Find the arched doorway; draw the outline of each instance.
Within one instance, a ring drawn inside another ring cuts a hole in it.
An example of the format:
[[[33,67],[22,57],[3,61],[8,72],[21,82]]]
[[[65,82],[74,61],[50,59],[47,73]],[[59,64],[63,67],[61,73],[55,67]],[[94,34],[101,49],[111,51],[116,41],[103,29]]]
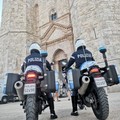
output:
[[[66,62],[67,62],[67,54],[65,54],[65,52],[61,49],[57,49],[59,50],[56,50],[53,56],[54,65],[53,66],[55,71],[56,69],[59,73],[59,77],[61,81],[62,79],[62,73],[61,75],[62,71],[63,64],[61,63]]]

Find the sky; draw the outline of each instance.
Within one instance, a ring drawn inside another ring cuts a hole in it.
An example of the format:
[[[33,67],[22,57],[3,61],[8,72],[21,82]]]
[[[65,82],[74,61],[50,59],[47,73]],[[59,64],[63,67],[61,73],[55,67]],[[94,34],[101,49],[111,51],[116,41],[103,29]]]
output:
[[[0,0],[0,23],[1,25],[1,21],[2,11],[2,4],[3,0]]]

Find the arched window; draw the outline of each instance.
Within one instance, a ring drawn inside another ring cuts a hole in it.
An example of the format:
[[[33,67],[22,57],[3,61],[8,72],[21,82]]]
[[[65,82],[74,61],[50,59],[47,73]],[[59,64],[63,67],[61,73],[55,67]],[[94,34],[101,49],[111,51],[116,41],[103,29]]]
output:
[[[56,13],[55,9],[52,9],[50,12],[50,20],[54,21],[55,20],[57,19],[57,11]]]

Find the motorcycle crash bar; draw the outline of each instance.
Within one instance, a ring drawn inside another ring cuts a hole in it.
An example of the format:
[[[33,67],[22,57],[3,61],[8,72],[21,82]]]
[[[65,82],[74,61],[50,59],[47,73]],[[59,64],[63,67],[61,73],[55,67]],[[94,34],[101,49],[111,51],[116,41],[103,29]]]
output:
[[[23,89],[24,91],[24,86],[22,81],[17,81],[14,85],[15,88],[18,96],[19,100],[22,100],[20,101],[24,100]]]
[[[80,95],[84,95],[86,91],[90,81],[90,78],[87,76],[83,76],[81,80],[82,80],[82,85],[78,90],[78,92]]]

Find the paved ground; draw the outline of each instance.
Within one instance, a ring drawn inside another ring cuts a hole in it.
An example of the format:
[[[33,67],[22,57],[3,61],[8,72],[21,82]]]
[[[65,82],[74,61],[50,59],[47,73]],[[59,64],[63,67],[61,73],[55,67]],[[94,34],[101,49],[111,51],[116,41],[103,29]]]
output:
[[[71,101],[68,101],[67,98],[61,98],[61,101],[59,102],[55,102],[55,106],[56,112],[58,116],[58,119],[56,120],[97,120],[94,115],[91,109],[92,108],[87,108],[87,110],[84,110],[80,111],[79,109],[79,115],[78,117],[70,116],[71,110]],[[0,104],[0,120],[25,120],[25,115],[22,108],[19,104],[21,103],[17,102],[15,103],[10,103],[3,105],[4,104]],[[107,120],[120,120],[120,93],[110,93],[112,94],[108,94],[110,109],[110,111],[109,116]],[[49,109],[47,108],[43,113],[43,114],[39,116],[39,120],[49,120]]]

